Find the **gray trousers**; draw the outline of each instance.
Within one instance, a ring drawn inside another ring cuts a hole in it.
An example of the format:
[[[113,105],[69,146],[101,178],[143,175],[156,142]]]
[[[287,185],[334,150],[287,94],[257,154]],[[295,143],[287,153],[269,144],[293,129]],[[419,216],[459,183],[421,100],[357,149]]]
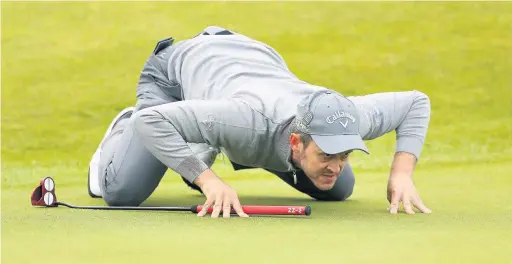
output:
[[[118,122],[103,144],[99,167],[102,196],[108,205],[115,206],[138,206],[148,198],[155,190],[168,168],[149,152],[135,133],[133,119],[129,117]],[[157,54],[151,54],[143,67],[136,90],[137,103],[136,101],[135,112],[148,107],[181,101],[181,87],[168,76],[166,70],[168,58],[173,51],[172,45]],[[303,172],[297,171],[297,184],[293,184],[293,177],[291,173],[287,173],[268,171],[273,173],[297,190],[319,200],[340,201],[347,199],[352,193],[355,179],[351,168],[348,163],[332,189],[328,191],[322,191],[316,188]],[[195,153],[207,164],[212,165],[219,151],[205,144],[189,144]],[[237,164],[233,164],[235,170],[248,168]]]

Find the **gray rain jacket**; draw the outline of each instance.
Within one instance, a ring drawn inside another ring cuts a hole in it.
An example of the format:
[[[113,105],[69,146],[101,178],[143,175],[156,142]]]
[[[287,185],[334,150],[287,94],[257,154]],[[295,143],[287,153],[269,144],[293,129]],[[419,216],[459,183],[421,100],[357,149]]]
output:
[[[178,173],[191,183],[208,167],[202,160],[195,156],[187,143],[205,143],[222,150],[231,161],[244,166],[267,169],[284,172],[293,171],[294,167],[290,160],[291,153],[289,138],[298,104],[301,99],[316,90],[325,88],[302,81],[291,72],[278,52],[268,45],[240,34],[235,33],[228,35],[201,35],[175,43],[168,62],[167,75],[172,88],[180,86],[182,101],[146,108],[136,113],[135,120],[136,131],[150,152],[171,169]],[[374,139],[396,130],[396,151],[411,153],[419,158],[426,136],[430,117],[430,99],[422,92],[412,90],[403,92],[390,92],[348,97],[358,107],[360,116],[360,134],[364,140]],[[221,28],[210,27],[203,32],[225,30]]]

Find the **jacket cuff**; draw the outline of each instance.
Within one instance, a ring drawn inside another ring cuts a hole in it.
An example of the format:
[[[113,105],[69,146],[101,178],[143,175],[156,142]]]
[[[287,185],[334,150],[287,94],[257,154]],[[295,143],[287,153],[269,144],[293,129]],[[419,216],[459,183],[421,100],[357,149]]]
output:
[[[175,172],[179,174],[192,184],[196,178],[207,169],[209,168],[204,162],[195,156],[190,156],[184,160],[179,164],[175,170]]]
[[[418,160],[419,160],[424,143],[421,139],[414,137],[399,137],[397,141],[396,152],[405,152],[413,154],[416,158]]]

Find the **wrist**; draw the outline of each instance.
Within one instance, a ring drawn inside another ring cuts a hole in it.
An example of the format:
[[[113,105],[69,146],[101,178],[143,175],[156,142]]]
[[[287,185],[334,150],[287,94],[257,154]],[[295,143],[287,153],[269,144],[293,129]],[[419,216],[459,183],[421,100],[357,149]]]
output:
[[[200,188],[202,189],[205,184],[212,181],[216,180],[220,180],[219,179],[211,170],[212,169],[208,169],[204,171],[194,180],[194,184],[195,184]]]
[[[390,178],[394,178],[411,177],[414,171],[416,163],[416,158],[413,154],[405,152],[396,152],[394,158],[390,172]]]
[[[397,179],[406,178],[410,178],[412,174],[410,173],[396,172],[398,173],[392,173],[389,175],[389,179]]]

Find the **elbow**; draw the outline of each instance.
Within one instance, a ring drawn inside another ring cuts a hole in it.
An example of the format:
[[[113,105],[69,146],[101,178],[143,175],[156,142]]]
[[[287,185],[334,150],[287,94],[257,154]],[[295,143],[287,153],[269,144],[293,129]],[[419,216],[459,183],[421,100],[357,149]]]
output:
[[[431,110],[431,101],[429,97],[426,93],[419,91],[415,90],[414,93],[414,98],[412,106],[413,109],[421,109],[421,111],[426,117],[430,118]]]
[[[403,118],[399,124],[396,129],[397,135],[399,137],[407,136],[411,136],[419,138],[423,140],[427,130],[430,122],[431,112],[431,104],[430,99],[427,94],[423,93],[424,92],[414,90],[414,91],[409,92],[409,104],[408,108],[404,113]]]
[[[418,160],[423,147],[427,133],[430,121],[431,109],[431,104],[430,99],[427,94],[419,91],[414,91],[413,96],[412,105],[405,118],[397,128],[397,139],[396,152],[407,152],[413,154]]]

